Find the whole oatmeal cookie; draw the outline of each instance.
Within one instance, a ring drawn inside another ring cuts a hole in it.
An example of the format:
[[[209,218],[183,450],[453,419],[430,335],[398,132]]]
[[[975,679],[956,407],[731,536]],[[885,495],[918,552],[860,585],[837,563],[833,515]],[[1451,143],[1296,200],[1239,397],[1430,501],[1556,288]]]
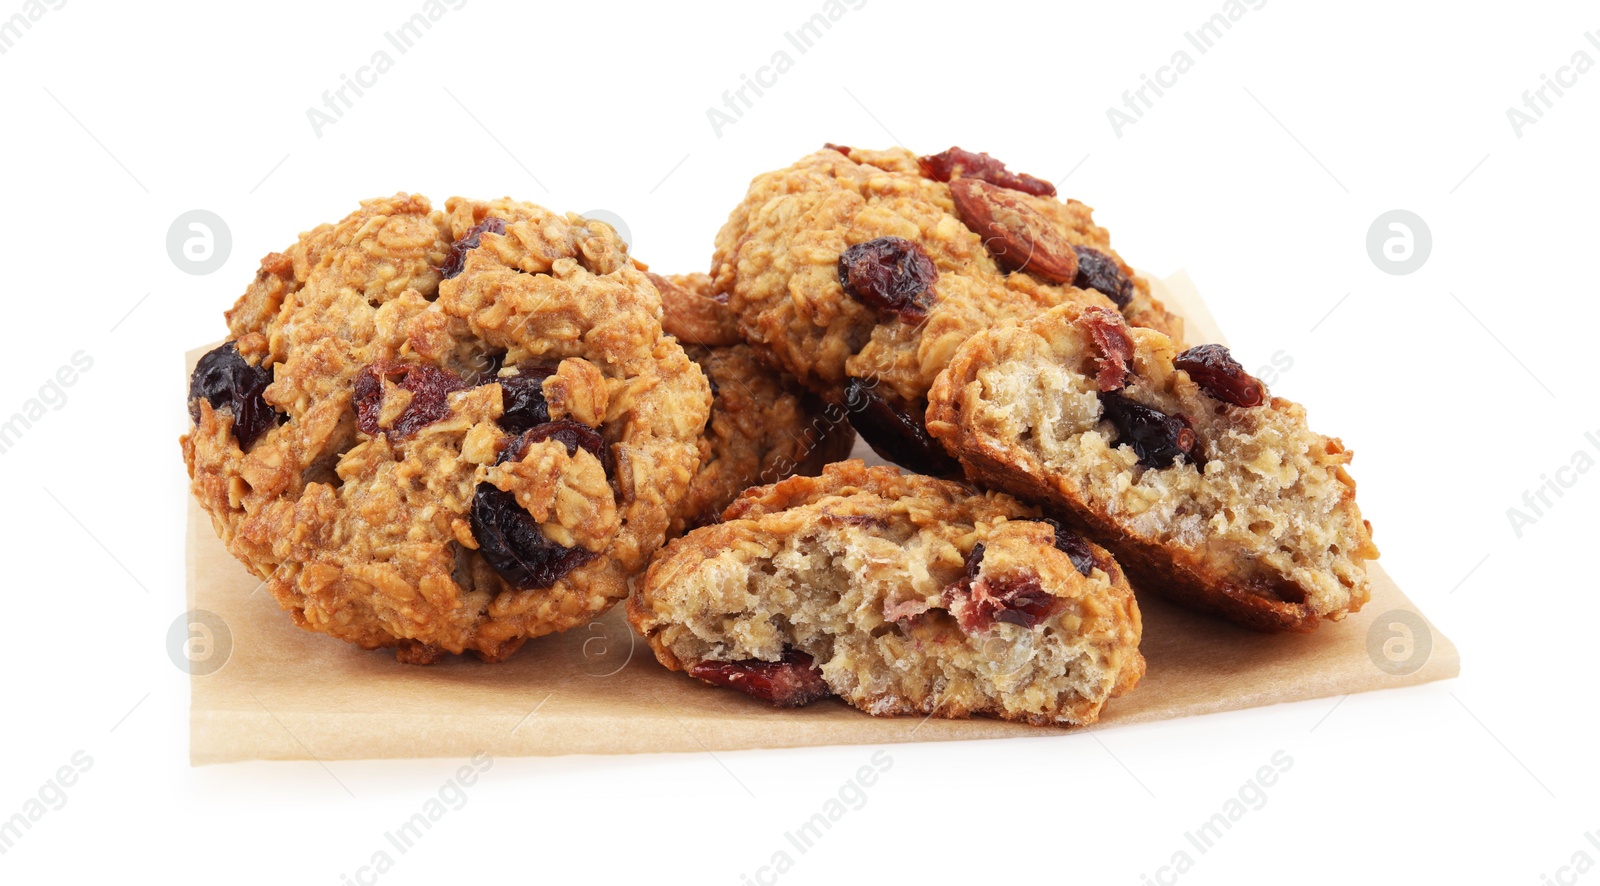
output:
[[[856,437],[841,407],[828,404],[796,383],[791,377],[762,363],[752,348],[742,343],[725,305],[711,293],[709,277],[703,273],[666,277],[650,274],[663,298],[663,327],[681,340],[688,354],[707,376],[713,396],[711,416],[705,430],[703,459],[668,532],[669,539],[714,519],[746,488],[776,482],[793,475],[815,476],[826,464],[846,458]]]
[[[1101,549],[1005,495],[851,460],[830,465],[816,478],[799,477],[748,491],[724,512],[722,523],[694,530],[662,550],[628,601],[628,616],[665,666],[781,706],[796,706],[833,694],[871,715],[989,716],[1041,725],[1081,725],[1095,722],[1106,700],[1134,687],[1144,670],[1139,608],[1115,561]]]
[[[423,664],[468,649],[487,661],[503,660],[528,638],[582,624],[615,603],[658,546],[697,465],[711,394],[702,373],[661,329],[659,295],[608,225],[505,199],[482,203],[453,197],[439,213],[423,197],[404,195],[367,201],[341,223],[314,228],[284,253],[271,253],[228,316],[229,341],[203,358],[192,378],[189,405],[196,426],[180,440],[194,491],[229,550],[265,583],[298,624],[370,648],[393,647],[401,661]]]
[[[1149,286],[1112,250],[1106,230],[1094,224],[1089,207],[1075,200],[1056,200],[1054,185],[1030,176],[1010,172],[996,159],[956,148],[921,158],[904,149],[875,151],[828,146],[786,169],[759,175],[716,238],[711,278],[739,322],[740,332],[771,361],[829,400],[848,403],[858,432],[884,457],[925,474],[959,473],[959,469],[922,430],[927,390],[963,341],[985,328],[1021,320],[1068,302],[1120,308],[1131,321],[1180,336],[1181,322],[1150,295]]]
[[[1112,550],[1138,586],[1262,631],[1312,631],[1323,619],[1340,620],[1370,599],[1366,561],[1379,555],[1355,501],[1355,483],[1345,469],[1353,456],[1340,442],[1309,430],[1303,406],[1271,395],[1218,344],[1184,350],[1156,331],[1127,327],[1113,311],[1066,304],[1017,327],[987,331],[965,343],[932,390],[927,428],[959,458],[971,480],[1059,510],[1071,524]]]

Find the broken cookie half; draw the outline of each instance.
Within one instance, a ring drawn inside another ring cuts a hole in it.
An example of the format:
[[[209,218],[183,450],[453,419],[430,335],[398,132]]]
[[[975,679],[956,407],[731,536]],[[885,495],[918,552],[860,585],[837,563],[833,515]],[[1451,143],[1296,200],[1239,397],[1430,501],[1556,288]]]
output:
[[[1307,632],[1359,609],[1370,597],[1366,562],[1379,556],[1355,500],[1355,483],[1346,470],[1352,454],[1339,441],[1310,431],[1301,405],[1271,395],[1218,344],[1183,350],[1157,331],[1131,327],[1111,310],[1066,304],[1018,326],[988,330],[966,341],[931,390],[927,429],[961,462],[969,480],[1041,504],[1111,550],[1141,590],[1150,590],[1258,630]]]
[[[662,550],[628,602],[628,616],[665,666],[781,706],[802,705],[831,694],[872,715],[988,716],[1040,725],[1094,724],[1107,700],[1132,688],[1144,672],[1139,611],[1121,570],[1107,552],[1008,496],[853,460],[829,465],[819,477],[798,477],[747,491],[724,512],[721,522],[692,531]]]

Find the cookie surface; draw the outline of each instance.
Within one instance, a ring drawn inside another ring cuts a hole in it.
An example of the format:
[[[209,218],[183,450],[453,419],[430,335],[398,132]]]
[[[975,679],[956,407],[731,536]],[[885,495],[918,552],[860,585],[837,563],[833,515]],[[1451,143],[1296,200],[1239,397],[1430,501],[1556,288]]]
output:
[[[707,376],[713,395],[711,416],[705,429],[703,458],[668,532],[670,538],[715,519],[745,488],[773,483],[794,475],[817,475],[826,464],[847,458],[855,436],[843,411],[804,389],[791,377],[761,362],[752,348],[742,342],[724,302],[713,295],[707,274],[662,276],[650,275],[663,297],[663,327],[682,342],[687,353]]]
[[[993,325],[1020,320],[1067,301],[1122,309],[1131,321],[1180,335],[1181,321],[1151,297],[1148,285],[1112,251],[1108,232],[1094,224],[1089,207],[1075,200],[1057,200],[1049,183],[1003,171],[996,160],[956,149],[922,159],[903,149],[880,151],[829,147],[808,156],[791,167],[758,176],[717,236],[712,275],[715,291],[724,294],[744,336],[769,359],[821,395],[839,402],[876,397],[920,424],[928,388],[966,338]],[[884,457],[926,473],[939,473],[938,467],[897,453],[887,425],[857,428]]]
[[[928,429],[960,459],[971,481],[1043,504],[1113,551],[1136,585],[1262,631],[1307,631],[1359,609],[1370,598],[1365,562],[1379,555],[1355,501],[1355,483],[1346,470],[1352,455],[1340,442],[1309,430],[1303,407],[1270,394],[1218,345],[1183,350],[1158,332],[1127,326],[1107,309],[1067,305],[1018,326],[984,332],[965,343],[930,394]]]
[[[1107,552],[1041,519],[1036,511],[1000,494],[851,460],[829,465],[818,478],[799,477],[745,492],[723,515],[722,522],[690,532],[661,551],[629,600],[628,616],[665,666],[779,705],[799,705],[831,693],[873,715],[991,716],[1041,725],[1092,724],[1108,698],[1132,688],[1143,673],[1139,612],[1120,570]]]
[[[181,440],[192,489],[232,554],[258,576],[300,625],[370,648],[393,647],[403,661],[423,663],[463,650],[500,661],[528,638],[584,623],[620,599],[659,543],[696,467],[711,396],[704,376],[661,327],[659,295],[608,225],[508,200],[477,202],[454,198],[438,213],[423,197],[403,195],[366,202],[346,220],[309,231],[284,253],[271,254],[229,315],[229,342],[203,360],[190,391],[194,430]]]

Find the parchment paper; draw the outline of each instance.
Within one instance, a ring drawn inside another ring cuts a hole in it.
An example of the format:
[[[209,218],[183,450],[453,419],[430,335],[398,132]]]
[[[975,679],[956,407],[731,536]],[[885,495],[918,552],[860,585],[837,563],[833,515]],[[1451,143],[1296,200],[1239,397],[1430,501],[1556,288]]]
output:
[[[210,658],[191,667],[191,760],[195,765],[256,759],[336,759],[534,755],[643,753],[1036,736],[1067,732],[991,721],[869,717],[833,699],[784,713],[728,690],[716,689],[661,667],[616,609],[585,627],[530,641],[507,663],[487,666],[473,659],[451,660],[426,668],[398,665],[389,652],[370,652],[297,628],[258,582],[226,552],[205,515],[191,498],[188,523],[188,606],[216,614],[225,628],[208,637]],[[1417,684],[1456,676],[1460,671],[1457,651],[1374,563],[1371,602],[1359,613],[1308,635],[1261,635],[1140,595],[1148,673],[1134,691],[1109,703],[1100,722],[1106,727]],[[1158,284],[1158,295],[1186,317],[1191,341],[1222,341],[1222,336],[1183,272]],[[189,354],[190,367],[205,349]]]

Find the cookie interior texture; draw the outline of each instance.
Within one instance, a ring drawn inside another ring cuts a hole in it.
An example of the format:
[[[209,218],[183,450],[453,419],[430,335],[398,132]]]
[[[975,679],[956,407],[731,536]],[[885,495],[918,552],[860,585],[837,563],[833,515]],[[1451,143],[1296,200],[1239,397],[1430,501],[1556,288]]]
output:
[[[933,380],[968,337],[993,325],[1022,320],[1066,302],[1116,307],[1108,296],[1096,290],[1044,279],[1025,269],[1012,274],[998,264],[984,235],[965,223],[952,197],[952,184],[929,176],[914,153],[898,148],[885,151],[828,147],[789,167],[758,176],[717,236],[711,283],[738,319],[739,331],[768,358],[824,397],[840,398],[848,378],[870,379],[903,404],[920,404]],[[841,284],[840,258],[849,248],[884,237],[901,238],[930,260],[937,277],[914,313],[886,314],[848,295]],[[1034,222],[1052,230],[1057,241],[1098,250],[1131,286],[1123,311],[1129,320],[1180,336],[1181,322],[1150,295],[1149,286],[1112,251],[1108,232],[1094,223],[1089,207],[1079,202],[1006,190],[1003,194]]]
[[[1379,555],[1355,501],[1355,484],[1345,468],[1352,456],[1339,442],[1309,430],[1302,406],[1275,396],[1254,407],[1235,406],[1215,398],[1172,362],[1179,352],[1172,340],[1152,330],[1127,329],[1134,349],[1121,397],[1185,420],[1194,432],[1204,464],[1180,455],[1167,468],[1145,465],[1105,413],[1097,381],[1107,356],[1091,333],[1090,309],[1064,305],[1018,327],[988,331],[966,342],[930,395],[929,429],[960,459],[972,480],[1056,509],[1114,552],[1140,589],[1156,591],[1263,631],[1310,631],[1323,619],[1339,620],[1369,600],[1366,561]]]
[[[272,379],[260,396],[282,421],[241,447],[232,407],[219,395],[191,401],[197,425],[181,440],[193,491],[231,552],[257,575],[300,625],[370,648],[394,647],[401,660],[422,663],[469,650],[490,661],[506,658],[526,639],[586,622],[619,600],[660,543],[699,459],[711,392],[702,373],[661,329],[659,296],[609,225],[506,199],[484,202],[452,198],[441,213],[418,195],[369,200],[339,224],[318,226],[283,253],[272,253],[228,316],[230,342],[252,367]],[[511,421],[517,387],[540,406],[533,431]]]
[[[798,652],[811,657],[831,693],[873,715],[918,714],[958,717],[979,714],[1038,724],[1094,723],[1107,699],[1133,687],[1145,668],[1137,648],[1141,623],[1131,592],[1111,556],[1095,547],[1096,564],[1085,577],[1055,544],[1054,528],[1011,497],[853,461],[830,464],[818,478],[797,478],[749,491],[724,513],[722,523],[698,529],[673,542],[658,557],[628,603],[630,619],[669,669],[693,669],[708,663],[777,662]],[[1050,611],[1035,625],[976,618],[970,601],[1020,585],[1039,589]],[[966,567],[977,545],[983,545],[974,574]]]

